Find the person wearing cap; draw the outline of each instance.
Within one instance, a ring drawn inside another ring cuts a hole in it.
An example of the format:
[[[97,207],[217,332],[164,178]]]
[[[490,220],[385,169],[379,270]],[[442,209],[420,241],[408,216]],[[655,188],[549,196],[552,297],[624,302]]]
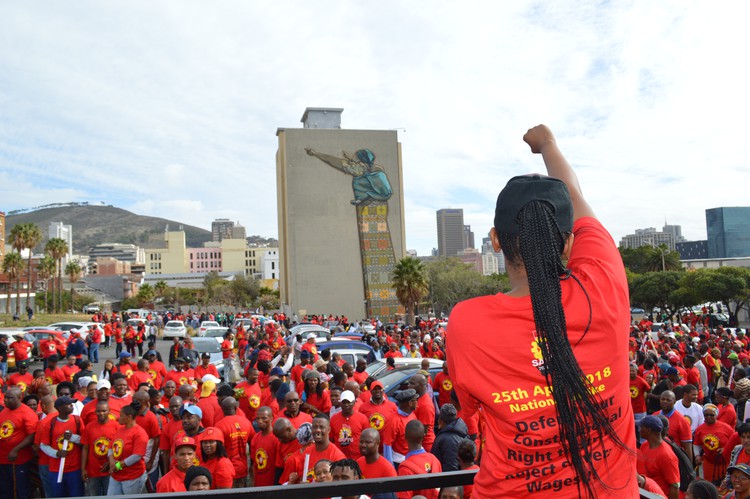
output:
[[[213,479],[213,489],[219,489],[232,488],[234,479],[235,471],[224,444],[225,437],[221,430],[215,427],[207,427],[201,437],[199,454],[201,465],[207,468],[210,472]]]
[[[234,477],[233,488],[240,488],[248,486],[247,480],[248,472],[248,456],[247,447],[255,434],[252,424],[238,408],[240,404],[232,397],[226,397],[221,402],[222,417],[214,425],[224,434],[224,445],[229,458],[234,468]]]
[[[397,410],[395,414],[386,421],[386,425],[381,435],[383,443],[384,457],[396,465],[400,464],[405,458],[408,448],[405,435],[405,429],[406,425],[409,421],[417,419],[414,413],[418,404],[419,396],[414,389],[409,388],[395,393],[395,398],[397,402]]]
[[[304,376],[304,384],[297,390],[302,400],[302,410],[312,415],[320,413],[328,413],[331,407],[330,394],[320,381],[320,373],[316,370],[308,370]]]
[[[45,419],[40,440],[40,450],[49,457],[49,474],[55,478],[47,482],[52,497],[73,497],[83,495],[84,491],[81,473],[81,436],[84,426],[79,417],[73,415],[73,407],[74,399],[65,395],[59,397],[54,404],[57,414]],[[56,478],[62,465],[62,457],[65,457],[62,480],[59,484]]]
[[[369,389],[370,399],[361,404],[359,411],[367,417],[369,422],[370,427],[378,431],[382,442],[383,437],[383,432],[387,421],[394,417],[398,409],[395,403],[385,397],[385,392],[382,382],[376,380],[371,383]]]
[[[732,390],[728,387],[723,387],[717,388],[714,394],[714,398],[719,412],[717,420],[725,423],[734,428],[737,424],[737,415],[735,407],[730,401],[730,399],[733,395]]]
[[[301,352],[300,357],[300,363],[294,366],[291,370],[290,376],[293,383],[295,387],[301,386],[303,384],[302,377],[304,370],[309,370],[314,368],[310,362],[311,356],[309,351],[306,350]]]
[[[187,490],[184,484],[185,480],[185,476],[188,469],[195,465],[197,445],[196,440],[191,437],[183,435],[174,443],[175,447],[174,458],[174,467],[168,472],[157,482],[156,489],[156,493],[177,492],[182,492]]]
[[[200,391],[200,397],[197,404],[201,409],[203,414],[202,423],[205,427],[210,427],[215,425],[215,423],[221,415],[221,409],[219,406],[216,391],[216,383],[212,381],[208,380],[202,383]]]
[[[99,380],[96,385],[96,398],[84,405],[80,415],[82,420],[87,427],[94,424],[97,419],[97,406],[99,402],[107,402],[107,413],[112,415],[109,418],[116,422],[119,415],[119,409],[117,414],[113,414],[110,409],[109,404],[111,385],[108,380]]]
[[[205,375],[209,374],[219,379],[219,373],[217,369],[214,365],[210,363],[210,353],[205,352],[201,354],[201,363],[194,368],[194,375],[196,380],[202,380]],[[200,382],[198,387],[200,389]]]
[[[750,464],[744,463],[731,465],[727,470],[727,473],[729,481],[733,490],[728,494],[724,496],[724,498],[731,499],[746,499],[750,498]]]
[[[301,348],[301,352],[309,352],[310,356],[310,359],[313,363],[318,360],[318,353],[316,345],[316,335],[313,333],[309,333],[306,337],[306,341]]]
[[[674,392],[667,390],[661,394],[660,401],[661,410],[654,413],[655,416],[664,415],[669,421],[668,434],[672,441],[681,446],[692,462],[693,458],[693,439],[690,424],[675,408],[676,400]]]
[[[346,390],[341,393],[340,400],[341,410],[330,418],[331,433],[332,441],[343,453],[347,458],[354,459],[360,458],[359,440],[363,430],[369,428],[369,419],[363,414],[354,410],[356,398],[354,393],[350,390]]]
[[[129,380],[137,368],[136,364],[132,362],[132,354],[128,351],[124,351],[119,354],[118,364],[115,366],[114,371],[122,374]]]
[[[102,496],[107,495],[110,474],[102,470],[108,463],[107,455],[120,424],[110,414],[108,401],[104,400],[94,400],[95,408],[95,419],[92,423],[86,424],[81,437],[81,462],[82,478],[85,484],[87,496]],[[108,383],[105,379],[98,383]]]
[[[140,494],[145,484],[147,477],[144,459],[148,442],[148,435],[136,422],[137,413],[140,408],[139,403],[135,402],[122,407],[118,420],[121,425],[116,432],[108,453],[108,468],[110,475],[109,486],[107,495],[117,495]]]
[[[523,137],[533,152],[542,154],[549,177],[536,174],[511,178],[498,197],[490,237],[494,251],[503,251],[511,287],[510,292],[469,299],[454,306],[446,334],[448,358],[461,407],[471,416],[481,409],[485,417],[485,444],[480,471],[474,481],[474,493],[481,497],[525,497],[529,494],[527,474],[517,474],[519,463],[510,456],[526,452],[528,448],[514,441],[522,424],[534,419],[557,421],[534,432],[534,438],[550,441],[557,438],[552,459],[535,462],[526,471],[534,476],[553,465],[561,497],[611,494],[613,490],[625,498],[638,496],[633,451],[636,439],[628,387],[628,345],[630,314],[627,279],[618,249],[585,200],[576,175],[556,145],[552,132],[543,124],[530,129]],[[603,448],[609,450],[608,460],[593,460],[594,453]]]
[[[430,452],[437,457],[441,463],[443,471],[456,471],[461,470],[457,455],[458,446],[462,440],[468,438],[468,428],[464,421],[458,417],[458,413],[456,407],[449,403],[442,406],[438,416],[438,431],[434,443]]]
[[[390,342],[389,346],[389,350],[386,352],[384,356],[386,359],[391,358],[401,358],[404,356],[403,355],[400,350],[399,351],[398,344],[395,342]]]
[[[32,374],[28,372],[28,363],[25,361],[17,364],[18,371],[8,376],[8,387],[18,387],[22,392],[24,396],[35,379]]]
[[[443,471],[441,463],[436,456],[425,450],[422,444],[425,434],[424,426],[417,420],[412,420],[407,423],[405,429],[405,435],[408,446],[408,451],[403,462],[398,466],[398,476],[409,476],[430,473],[439,473]],[[407,499],[417,495],[421,495],[428,499],[437,499],[438,495],[438,490],[434,489],[424,489],[412,491],[401,491],[396,494],[397,499]]]
[[[645,440],[641,445],[638,452],[637,469],[639,474],[645,475],[657,482],[664,496],[670,499],[677,499],[679,494],[680,477],[678,460],[676,455],[662,437],[663,424],[660,418],[653,415],[648,415],[640,423],[640,435]]]
[[[697,428],[694,434],[694,438],[696,453],[696,465],[703,464],[703,477],[711,482],[718,483],[725,477],[727,457],[732,451],[726,448],[727,444],[734,433],[734,429],[725,423],[717,420],[718,408],[713,404],[707,404],[702,408],[705,422]]]

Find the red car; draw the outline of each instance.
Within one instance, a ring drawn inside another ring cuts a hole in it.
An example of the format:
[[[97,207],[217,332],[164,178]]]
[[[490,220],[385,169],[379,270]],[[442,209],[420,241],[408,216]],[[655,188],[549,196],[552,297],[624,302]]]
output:
[[[69,333],[61,331],[44,329],[27,330],[26,339],[33,344],[32,355],[35,358],[46,358],[56,353],[60,359],[65,358],[67,341]]]

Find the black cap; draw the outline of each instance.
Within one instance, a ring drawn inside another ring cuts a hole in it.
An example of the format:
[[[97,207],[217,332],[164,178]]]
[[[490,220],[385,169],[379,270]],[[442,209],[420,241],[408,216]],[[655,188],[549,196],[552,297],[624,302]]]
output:
[[[573,209],[569,192],[566,185],[560,180],[552,177],[533,175],[517,176],[510,179],[497,198],[494,222],[494,226],[499,233],[519,234],[520,230],[518,220],[518,214],[523,207],[530,202],[535,200],[547,202],[552,209],[560,231],[564,233],[571,232],[573,224]]]

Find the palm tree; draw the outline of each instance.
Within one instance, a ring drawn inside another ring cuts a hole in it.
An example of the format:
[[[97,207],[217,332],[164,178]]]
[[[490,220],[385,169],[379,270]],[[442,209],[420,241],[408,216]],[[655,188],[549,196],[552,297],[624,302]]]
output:
[[[17,252],[12,252],[6,254],[3,260],[3,272],[9,276],[9,287],[6,304],[6,313],[10,313],[10,308],[9,306],[12,292],[11,283],[16,279],[16,292],[15,315],[20,317],[20,296],[21,292],[20,281],[20,277],[23,271],[24,262],[22,256]]]
[[[32,223],[16,224],[11,230],[11,237],[13,240],[18,239],[20,250],[27,249],[29,250],[27,266],[27,291],[25,308],[28,309],[30,305],[30,293],[32,286],[31,280],[32,270],[32,263],[33,250],[42,239],[42,234],[38,226]]]
[[[166,282],[162,280],[159,280],[154,286],[154,291],[156,298],[162,298],[166,296],[168,291],[168,286]]]
[[[80,265],[76,262],[71,262],[67,264],[65,269],[65,273],[68,277],[70,281],[71,285],[70,298],[70,305],[72,310],[75,310],[75,306],[74,297],[75,296],[74,287],[75,283],[80,279],[82,272]]]
[[[45,281],[45,312],[49,313],[49,294],[50,288],[49,283],[49,279],[55,275],[56,267],[56,262],[51,256],[45,255],[39,262],[37,266],[38,275]],[[51,304],[54,306],[54,286]]]
[[[396,264],[392,276],[392,286],[395,290],[396,296],[400,303],[405,307],[407,316],[406,321],[407,325],[414,325],[415,307],[428,292],[429,286],[426,269],[423,264],[419,259],[411,257],[405,257]]]
[[[58,305],[56,309],[58,312],[62,310],[62,274],[63,270],[62,265],[62,260],[68,251],[68,246],[66,241],[60,238],[52,238],[47,243],[44,250],[55,259],[57,268],[57,283]]]

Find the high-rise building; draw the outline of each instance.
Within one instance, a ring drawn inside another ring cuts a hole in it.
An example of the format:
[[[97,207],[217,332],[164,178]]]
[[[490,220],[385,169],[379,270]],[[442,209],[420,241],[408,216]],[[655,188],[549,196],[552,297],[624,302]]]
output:
[[[463,209],[442,209],[437,211],[438,256],[443,257],[456,257],[459,253],[465,249],[465,226],[463,220]]]
[[[496,273],[505,273],[505,263],[504,254],[501,252],[495,252],[492,246],[490,237],[489,236],[482,239],[482,254],[489,254],[493,255],[496,261]]]
[[[720,207],[706,210],[706,221],[708,248],[708,258],[730,258],[750,256],[750,207]]]
[[[95,245],[90,251],[89,256],[90,260],[94,261],[98,258],[105,258],[110,257],[123,262],[128,262],[137,264],[141,264],[145,263],[145,250],[133,244],[109,243]]]
[[[652,227],[642,229],[636,229],[634,234],[627,235],[622,238],[620,243],[620,247],[634,249],[643,246],[655,246],[666,245],[670,250],[674,251],[676,242],[675,238],[674,231],[658,231]],[[677,227],[681,231],[680,226],[664,226],[667,227]]]
[[[49,239],[58,238],[63,239],[67,244],[68,248],[68,252],[63,259],[63,265],[66,265],[73,252],[73,247],[72,226],[64,224],[63,222],[50,222],[48,230],[48,235]]]
[[[239,221],[234,224],[232,231],[232,238],[235,239],[246,239],[247,235],[246,234],[246,228],[239,223]]]
[[[212,241],[216,242],[220,242],[224,239],[232,239],[233,237],[234,222],[228,219],[217,219],[212,222]]]
[[[464,249],[475,249],[474,234],[471,230],[471,225],[464,225]]]
[[[403,313],[390,282],[395,263],[405,256],[405,228],[403,210],[403,185],[400,144],[395,130],[341,130],[341,108],[307,108],[302,118],[303,128],[281,128],[277,130],[277,188],[280,280],[279,284],[282,307],[287,314],[318,313],[344,314],[353,319],[371,317],[392,320],[397,313]]]

